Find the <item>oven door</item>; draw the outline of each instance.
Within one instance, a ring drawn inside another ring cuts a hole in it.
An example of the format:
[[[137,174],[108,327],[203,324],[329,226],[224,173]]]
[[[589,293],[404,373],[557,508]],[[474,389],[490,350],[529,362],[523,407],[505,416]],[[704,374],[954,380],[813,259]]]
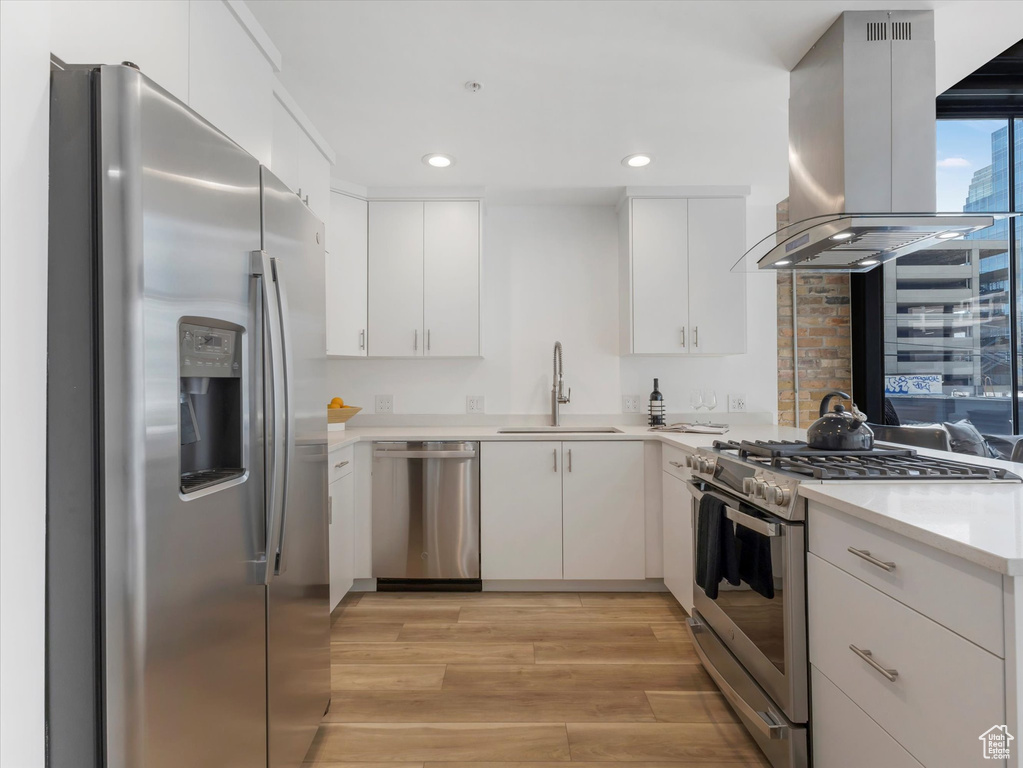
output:
[[[805,723],[808,719],[808,702],[805,573],[805,531],[803,525],[777,518],[705,482],[690,481],[698,532],[700,503],[705,494],[712,494],[726,503],[725,514],[736,535],[732,540],[737,561],[744,566],[742,548],[760,548],[761,559],[768,548],[773,595],[765,596],[769,589],[754,590],[744,579],[738,587],[721,580],[716,598],[710,598],[702,588],[694,584],[694,609],[751,676],[793,723]]]

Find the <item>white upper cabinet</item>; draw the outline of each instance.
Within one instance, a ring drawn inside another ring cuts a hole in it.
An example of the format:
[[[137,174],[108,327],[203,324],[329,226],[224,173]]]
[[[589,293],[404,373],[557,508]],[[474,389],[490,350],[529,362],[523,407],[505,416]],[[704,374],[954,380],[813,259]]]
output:
[[[425,344],[423,323],[424,291],[424,203],[420,201],[370,201],[369,206],[369,352],[374,356],[423,356]]]
[[[732,271],[732,267],[745,252],[745,200],[741,198],[689,199],[688,277],[689,281],[689,321],[691,328],[691,352],[707,354],[740,354],[746,352],[746,276],[744,270]]]
[[[424,321],[426,337],[425,352],[427,356],[475,356],[480,354],[480,203],[476,201],[430,201],[425,203],[424,253]]]
[[[611,580],[645,579],[646,573],[644,447],[641,441],[580,441],[563,443],[563,520],[564,578],[568,580],[602,579]]]
[[[189,105],[262,163],[270,167],[273,124],[273,100],[272,67],[245,30],[237,21],[224,2],[191,2],[189,6]]]
[[[746,302],[744,273],[730,271],[745,251],[745,199],[741,197],[698,198],[636,198],[628,199],[622,209],[620,290],[621,352],[625,354],[733,354],[745,352]]]
[[[632,211],[631,241],[632,257],[632,352],[639,354],[675,354],[687,351],[686,327],[688,323],[688,201],[684,199],[637,199],[631,201]]]
[[[369,201],[369,355],[390,357],[447,356],[478,356],[480,352],[480,202],[472,201]]]
[[[326,278],[326,342],[328,355],[353,356],[366,356],[368,344],[368,206],[367,201],[336,192],[330,194],[330,215],[327,227]]]

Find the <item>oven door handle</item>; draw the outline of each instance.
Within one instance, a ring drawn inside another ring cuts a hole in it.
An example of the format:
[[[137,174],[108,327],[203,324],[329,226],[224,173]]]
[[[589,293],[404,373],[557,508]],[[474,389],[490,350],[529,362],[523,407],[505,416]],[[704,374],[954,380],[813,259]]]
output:
[[[784,721],[780,722],[769,712],[754,709],[725,679],[715,668],[705,654],[696,635],[704,631],[703,624],[692,618],[687,618],[686,623],[690,638],[705,670],[711,677],[721,692],[737,712],[741,715],[761,734],[769,740],[782,740],[788,737],[789,727]]]
[[[777,537],[783,535],[783,526],[769,522],[741,511],[730,504],[728,498],[722,495],[708,491],[702,491],[693,481],[687,481],[692,494],[698,503],[705,495],[709,495],[720,500],[725,503],[725,513],[727,518],[733,522],[766,537]]]

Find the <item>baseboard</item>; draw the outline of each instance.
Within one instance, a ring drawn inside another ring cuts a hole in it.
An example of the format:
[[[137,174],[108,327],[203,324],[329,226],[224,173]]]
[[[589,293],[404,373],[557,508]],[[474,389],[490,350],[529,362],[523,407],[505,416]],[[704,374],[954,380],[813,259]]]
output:
[[[532,592],[668,592],[662,579],[624,580],[491,580],[483,579],[483,591]]]

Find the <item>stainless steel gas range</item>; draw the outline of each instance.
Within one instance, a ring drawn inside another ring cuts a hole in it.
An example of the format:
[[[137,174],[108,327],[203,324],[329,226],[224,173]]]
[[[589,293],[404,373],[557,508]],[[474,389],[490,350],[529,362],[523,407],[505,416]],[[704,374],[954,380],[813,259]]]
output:
[[[809,698],[807,640],[805,501],[797,494],[800,483],[867,481],[894,482],[1021,482],[1019,477],[1003,469],[920,455],[912,449],[881,446],[868,451],[835,452],[810,449],[805,443],[783,441],[715,442],[713,448],[701,449],[686,460],[693,473],[689,485],[695,500],[696,538],[696,580],[693,615],[687,626],[700,660],[775,768],[800,768],[809,765]]]

